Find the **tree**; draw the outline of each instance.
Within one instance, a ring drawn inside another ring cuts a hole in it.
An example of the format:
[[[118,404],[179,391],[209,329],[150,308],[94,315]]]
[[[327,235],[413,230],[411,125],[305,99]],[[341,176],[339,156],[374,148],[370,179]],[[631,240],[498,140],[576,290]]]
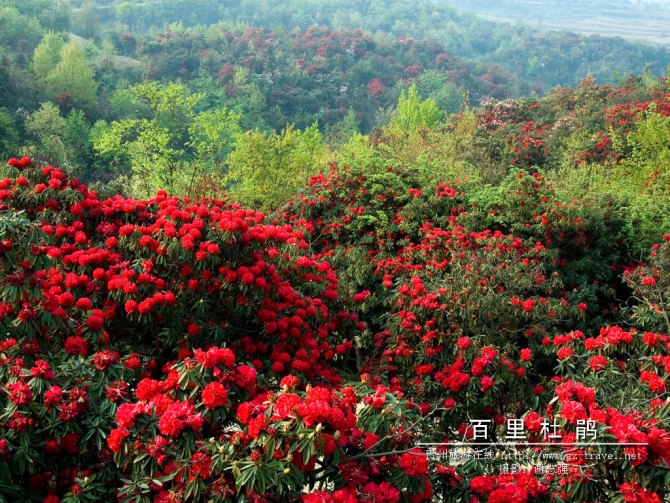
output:
[[[0,108],[0,157],[12,157],[18,150],[19,140],[19,136],[16,130],[12,117],[5,108]]]
[[[87,0],[82,6],[79,12],[78,21],[77,25],[80,29],[79,34],[87,38],[93,37],[99,30],[98,28],[99,24],[95,6],[90,0]]]
[[[50,73],[54,71],[61,59],[61,52],[65,44],[64,40],[62,35],[53,31],[49,31],[44,36],[34,51],[31,67],[40,81],[45,82]]]
[[[443,112],[439,110],[434,100],[430,99],[422,100],[416,84],[412,84],[407,91],[407,93],[403,90],[398,101],[397,110],[391,121],[390,128],[403,131],[410,133],[420,128],[435,129],[443,118]]]
[[[204,95],[197,93],[191,93],[186,85],[179,83],[158,84],[153,81],[131,86],[130,91],[138,103],[146,106],[149,118],[114,121],[107,126],[100,124],[96,129],[94,148],[98,153],[111,157],[120,169],[126,164],[130,165],[135,191],[145,196],[150,195],[163,188],[171,194],[191,194],[198,179],[206,175],[222,175],[223,163],[231,150],[234,139],[241,131],[239,124],[242,115],[223,108],[196,113],[196,108]]]
[[[0,45],[9,47],[13,53],[30,53],[37,44],[43,32],[43,28],[37,19],[23,14],[15,7],[3,7],[0,7]]]
[[[131,2],[125,1],[116,6],[116,15],[118,20],[122,23],[128,26],[128,31],[132,32],[133,28],[133,23],[137,14],[135,5]]]
[[[60,54],[60,60],[54,69],[46,76],[47,91],[58,103],[67,108],[76,107],[91,112],[96,102],[97,84],[94,78],[94,72],[87,62],[83,48],[78,42],[73,41],[64,45]]]
[[[188,129],[190,138],[187,144],[193,150],[196,160],[203,164],[205,172],[221,172],[224,161],[233,150],[236,137],[242,133],[239,123],[243,115],[225,108],[218,108],[201,112],[195,115]]]
[[[88,181],[90,178],[90,174],[87,169],[92,159],[91,128],[82,110],[72,109],[65,119],[64,136],[64,140],[70,164],[84,180]]]
[[[307,182],[309,176],[316,173],[326,163],[328,152],[316,123],[302,131],[296,130],[290,123],[282,131],[268,134],[257,130],[249,131],[238,136],[234,150],[228,157],[228,171],[225,181],[228,188],[235,198],[244,204],[271,210],[286,202],[293,193]]]
[[[64,165],[68,164],[67,150],[63,140],[65,132],[65,120],[61,115],[57,106],[49,102],[44,102],[39,109],[30,115],[25,124],[27,132],[32,135],[34,143],[32,145],[33,157],[40,159],[52,164],[57,164]]]

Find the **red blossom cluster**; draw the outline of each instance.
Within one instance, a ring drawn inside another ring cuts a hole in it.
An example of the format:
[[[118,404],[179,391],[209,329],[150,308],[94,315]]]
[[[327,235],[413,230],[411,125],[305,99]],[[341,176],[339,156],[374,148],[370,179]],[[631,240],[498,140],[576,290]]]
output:
[[[665,393],[670,367],[670,342],[660,329],[640,330],[609,324],[601,328],[600,306],[610,306],[613,274],[623,268],[604,229],[613,217],[610,208],[586,202],[561,203],[544,177],[517,172],[498,189],[502,198],[486,202],[469,182],[428,182],[412,170],[337,168],[313,178],[304,192],[272,217],[220,201],[179,199],[162,192],[147,202],[117,197],[104,200],[56,167],[32,165],[29,160],[11,160],[0,182],[0,302],[0,328],[10,335],[0,341],[0,482],[11,498],[24,493],[50,503],[77,498],[129,501],[286,501],[352,503],[432,501],[434,493],[483,501],[545,501],[553,495],[597,502],[620,495],[627,501],[657,501],[662,493],[670,450]],[[479,462],[442,461],[469,442],[481,442],[481,429],[504,453],[538,453],[540,442],[566,455],[566,471],[549,474],[543,465],[503,472],[504,458],[492,457],[487,475]],[[636,295],[653,300],[658,320],[664,319],[668,242],[655,247],[650,262],[625,274]],[[647,486],[637,486],[637,470],[645,470]],[[588,462],[595,455],[613,454],[598,465]],[[608,475],[618,483],[603,486],[594,482]],[[588,268],[596,255],[602,262],[600,269]],[[510,425],[515,425],[514,447],[509,446]]]

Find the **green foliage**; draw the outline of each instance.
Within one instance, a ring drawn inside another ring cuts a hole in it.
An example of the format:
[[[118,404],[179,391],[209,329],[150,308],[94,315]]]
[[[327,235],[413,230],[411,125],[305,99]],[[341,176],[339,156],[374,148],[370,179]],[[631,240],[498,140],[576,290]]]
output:
[[[54,71],[61,59],[61,52],[65,44],[63,37],[60,33],[49,31],[44,36],[35,50],[32,58],[31,67],[40,81],[45,82],[50,73]]]
[[[41,159],[53,164],[67,164],[67,151],[63,140],[65,132],[66,121],[60,114],[58,107],[52,103],[46,102],[26,120],[26,131],[31,135],[34,140],[33,147],[33,154],[36,158]]]
[[[17,8],[10,6],[0,6],[0,46],[8,47],[14,53],[24,52],[24,55],[30,54],[38,43],[43,32],[43,28],[38,20],[31,16],[22,14]]]
[[[78,41],[71,41],[63,46],[60,55],[60,59],[57,65],[46,77],[47,91],[51,97],[67,108],[76,107],[86,111],[92,110],[95,105],[98,85],[94,79],[94,71],[86,60],[84,50]]]
[[[19,147],[19,136],[12,118],[5,108],[0,108],[0,156],[9,158],[13,155],[12,153],[17,152]]]
[[[266,209],[274,209],[284,202],[299,188],[305,185],[310,175],[315,174],[327,159],[328,152],[316,123],[302,131],[296,129],[290,123],[281,132],[265,133],[258,130],[250,131],[237,136],[234,150],[227,159],[228,169],[225,180],[228,189],[235,199],[249,206]]]
[[[184,84],[172,83],[165,85],[152,82],[146,82],[129,88],[135,100],[146,107],[149,118],[119,120],[107,125],[103,123],[97,124],[94,139],[94,147],[97,152],[112,159],[116,165],[114,172],[120,175],[127,174],[132,176],[131,184],[139,194],[150,195],[163,188],[173,194],[190,194],[195,188],[197,180],[201,177],[222,174],[224,161],[230,152],[235,138],[241,131],[239,124],[241,115],[224,108],[198,112],[196,108],[202,98],[202,94],[192,94]]]
[[[393,117],[389,126],[391,130],[395,130],[404,132],[408,134],[423,128],[431,130],[436,128],[440,123],[443,117],[444,113],[438,109],[434,100],[430,98],[422,100],[416,84],[412,84],[406,92],[402,90],[397,106],[397,112]]]

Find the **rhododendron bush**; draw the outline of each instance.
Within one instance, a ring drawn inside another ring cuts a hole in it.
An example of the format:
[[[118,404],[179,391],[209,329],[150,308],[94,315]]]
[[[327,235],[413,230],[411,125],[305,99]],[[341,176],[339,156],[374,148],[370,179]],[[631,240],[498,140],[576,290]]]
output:
[[[658,254],[626,276],[638,305],[657,308],[620,318],[615,298],[628,292],[617,276],[633,266],[625,263],[625,244],[615,201],[561,202],[541,176],[515,172],[498,191],[483,191],[467,181],[432,181],[414,170],[332,167],[271,218],[224,201],[179,199],[162,192],[146,202],[116,197],[104,200],[56,167],[33,165],[29,159],[11,159],[0,175],[0,450],[0,501],[284,502],[561,501],[662,501],[668,488],[670,451],[666,378],[670,369],[669,340],[658,323],[646,333],[641,316],[663,316],[667,272]],[[481,442],[480,425],[487,425],[487,446],[475,457],[457,459],[458,443]],[[560,455],[562,469],[539,457],[545,451]],[[509,443],[510,424],[524,430]]]

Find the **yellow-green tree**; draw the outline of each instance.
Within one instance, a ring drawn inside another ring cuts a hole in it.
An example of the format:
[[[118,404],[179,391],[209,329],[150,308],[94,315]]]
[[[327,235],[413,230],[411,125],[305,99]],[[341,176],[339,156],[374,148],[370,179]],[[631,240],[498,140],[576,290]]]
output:
[[[124,166],[129,165],[131,172],[131,191],[142,197],[151,197],[158,189],[164,189],[175,195],[190,195],[197,181],[201,176],[222,173],[224,160],[230,151],[235,138],[241,131],[239,125],[240,115],[225,109],[217,109],[198,113],[195,109],[202,98],[201,94],[191,93],[185,84],[177,83],[161,84],[153,81],[131,86],[130,90],[138,103],[144,104],[148,111],[149,118],[114,121],[110,124],[97,124],[93,148],[117,165],[116,172],[122,172]]]
[[[49,74],[54,71],[61,59],[61,52],[65,44],[65,42],[62,35],[53,31],[49,31],[44,36],[34,51],[31,67],[40,81],[45,82]]]
[[[228,172],[224,180],[230,193],[242,204],[266,210],[274,210],[281,204],[289,200],[292,195],[308,181],[309,177],[325,166],[329,153],[316,123],[302,131],[296,130],[291,123],[279,132],[265,133],[258,130],[247,131],[237,137],[235,149],[228,157]]]
[[[47,90],[48,94],[60,103],[69,107],[75,107],[87,111],[92,110],[96,102],[97,84],[94,78],[94,71],[86,60],[83,47],[78,43],[74,41],[66,44],[61,48],[60,59],[55,68],[46,76]]]
[[[406,92],[402,90],[397,107],[397,111],[393,116],[389,125],[390,129],[411,133],[421,128],[433,130],[439,125],[444,114],[437,106],[434,100],[430,98],[423,100],[419,94],[417,86],[413,83]]]

